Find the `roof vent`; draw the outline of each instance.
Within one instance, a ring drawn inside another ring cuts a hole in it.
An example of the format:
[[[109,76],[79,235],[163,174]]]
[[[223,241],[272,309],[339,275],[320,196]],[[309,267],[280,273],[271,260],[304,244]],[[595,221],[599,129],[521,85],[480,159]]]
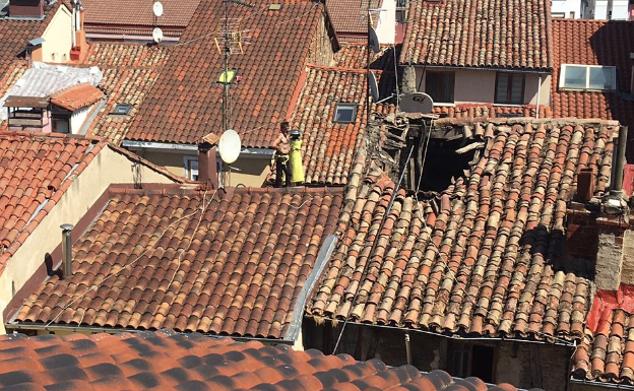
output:
[[[282,4],[280,3],[271,3],[273,4],[269,4],[268,9],[270,11],[277,11],[281,10],[282,6]]]
[[[73,225],[69,224],[64,224],[59,227],[62,229],[62,247],[63,277],[66,278],[70,277],[72,274],[72,233]]]

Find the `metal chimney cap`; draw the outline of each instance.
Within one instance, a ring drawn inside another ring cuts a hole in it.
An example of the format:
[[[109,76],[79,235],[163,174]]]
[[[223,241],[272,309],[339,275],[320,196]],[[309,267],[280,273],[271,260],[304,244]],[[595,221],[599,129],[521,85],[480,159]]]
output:
[[[60,228],[64,231],[68,231],[72,230],[74,226],[71,224],[64,224],[60,225]]]

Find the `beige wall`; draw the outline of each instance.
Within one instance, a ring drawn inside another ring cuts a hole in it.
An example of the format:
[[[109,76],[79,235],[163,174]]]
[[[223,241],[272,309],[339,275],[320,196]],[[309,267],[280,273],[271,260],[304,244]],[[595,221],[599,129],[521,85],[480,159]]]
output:
[[[434,68],[429,71],[452,71],[455,73],[454,96],[454,104],[464,104],[479,103],[494,104],[495,96],[496,71],[491,70],[458,69],[452,68]],[[526,74],[524,99],[526,104],[537,104],[537,97],[539,74]],[[540,106],[550,104],[550,75],[542,75]],[[421,66],[416,68],[417,88],[420,91],[425,91],[425,83],[424,70]]]
[[[231,164],[231,167],[237,170],[231,170],[228,175],[225,173],[225,186],[233,186],[244,185],[250,187],[260,187],[263,185],[270,173],[270,168],[271,160],[267,158],[240,157],[235,163]]]
[[[70,52],[72,45],[72,36],[73,34],[71,12],[65,6],[61,6],[53,17],[42,36],[44,40],[42,47],[42,61],[47,62],[52,62],[56,63],[67,62],[70,60]]]
[[[235,168],[224,175],[224,186],[230,187],[231,186],[243,185],[251,187],[261,187],[264,183],[270,173],[270,169],[271,159],[262,157],[247,157],[243,155],[230,167]],[[178,152],[150,151],[146,150],[138,153],[142,156],[155,164],[163,166],[171,172],[177,175],[186,176],[184,161],[185,157],[197,158],[196,152]]]
[[[0,315],[13,296],[43,263],[45,253],[52,253],[61,241],[61,231],[59,226],[64,223],[76,224],[107,188],[112,183],[134,183],[133,163],[125,156],[107,147],[103,149],[72,183],[59,201],[9,260],[5,269],[0,276]],[[171,179],[162,174],[141,165],[139,169],[141,182],[150,183],[173,183]],[[5,334],[4,323],[8,319],[3,319],[0,323],[0,334]]]

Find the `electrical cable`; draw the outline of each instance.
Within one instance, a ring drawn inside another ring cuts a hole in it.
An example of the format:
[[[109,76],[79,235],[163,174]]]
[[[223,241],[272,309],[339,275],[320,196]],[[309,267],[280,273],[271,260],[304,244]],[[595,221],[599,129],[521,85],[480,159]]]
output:
[[[405,175],[406,167],[405,165],[401,171],[399,179],[396,184],[387,207],[378,228],[376,236],[375,236],[371,247],[369,253],[367,261],[363,268],[361,277],[359,281],[364,281],[368,268],[371,262],[371,257],[375,250],[378,244],[378,240],[380,236],[380,233],[384,226],[387,220],[398,194],[398,190]],[[345,332],[346,326],[349,320],[349,316],[346,316],[335,345],[332,354],[335,355]],[[361,285],[359,285],[352,299],[351,304],[353,307],[361,289]],[[406,161],[410,159],[414,149],[414,145],[411,145],[407,160]]]

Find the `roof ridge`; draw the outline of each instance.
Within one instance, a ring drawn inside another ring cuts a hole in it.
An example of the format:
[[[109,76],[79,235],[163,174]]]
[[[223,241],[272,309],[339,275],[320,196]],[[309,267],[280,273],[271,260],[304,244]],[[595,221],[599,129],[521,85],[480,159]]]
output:
[[[307,64],[307,68],[319,70],[338,72],[347,72],[354,73],[363,74],[367,73],[367,69],[363,68],[354,68],[335,66],[327,66],[315,64]],[[376,70],[379,71],[381,70]]]
[[[10,139],[13,138],[41,138],[60,139],[76,141],[86,141],[97,144],[100,143],[106,144],[108,142],[101,137],[95,136],[88,136],[84,135],[50,132],[18,131],[0,131],[0,138]]]

